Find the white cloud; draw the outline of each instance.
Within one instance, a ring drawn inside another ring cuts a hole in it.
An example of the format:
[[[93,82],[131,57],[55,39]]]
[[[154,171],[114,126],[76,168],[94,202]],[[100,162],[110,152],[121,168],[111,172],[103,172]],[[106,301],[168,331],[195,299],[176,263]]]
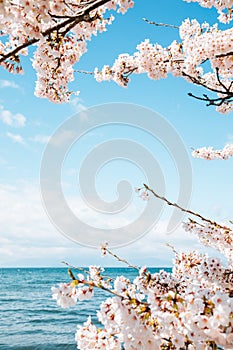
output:
[[[0,185],[0,257],[0,266],[59,266],[60,262],[64,260],[79,266],[85,266],[91,264],[99,264],[107,266],[113,266],[118,264],[113,258],[102,259],[100,251],[77,245],[59,233],[50,222],[42,205],[39,188],[35,184],[27,182],[19,182],[13,186],[11,185]],[[114,252],[135,264],[151,266],[171,266],[174,255],[171,250],[164,245],[168,242],[181,250],[208,249],[202,248],[195,237],[185,232],[180,228],[171,235],[166,234],[167,221],[159,221],[155,229],[133,243],[123,248],[115,249]],[[75,206],[75,211],[84,222],[88,222],[95,227],[101,226],[101,215],[98,214],[94,216],[85,209],[79,197],[74,197],[70,203]],[[119,223],[126,225],[128,220],[120,218],[118,222],[115,219],[105,223],[108,227],[112,226],[117,227]]]
[[[20,88],[19,85],[17,85],[14,81],[4,80],[0,80],[0,88],[6,88],[6,87],[18,89]]]
[[[14,114],[10,111],[5,109],[4,108],[1,104],[0,106],[0,120],[5,124],[12,127],[24,127],[26,123],[26,118],[23,114],[19,113]]]
[[[0,257],[0,267],[13,266],[61,266],[60,262],[64,260],[81,265],[90,263],[91,257],[100,256],[99,252],[89,249],[87,255],[87,248],[81,247],[67,239],[56,230],[50,222],[42,205],[39,188],[34,184],[22,181],[14,185],[0,185]]]
[[[25,144],[25,142],[22,136],[18,134],[14,134],[9,132],[8,131],[6,135],[7,135],[13,142],[21,144]]]
[[[88,119],[88,112],[87,114],[88,107],[86,107],[83,103],[83,102],[79,97],[75,97],[70,101],[70,105],[71,105],[73,110],[77,113],[79,113],[79,119],[84,121]]]
[[[82,100],[78,97],[74,97],[76,98],[71,99],[70,103],[74,110],[77,112],[85,111],[87,108],[82,102]]]
[[[60,130],[57,134],[50,139],[50,143],[55,147],[61,147],[67,143],[67,142],[72,141],[74,137],[76,134],[76,132],[71,130]]]
[[[50,136],[46,135],[35,135],[35,136],[30,138],[30,141],[37,142],[35,143],[47,144],[49,142],[50,138]]]

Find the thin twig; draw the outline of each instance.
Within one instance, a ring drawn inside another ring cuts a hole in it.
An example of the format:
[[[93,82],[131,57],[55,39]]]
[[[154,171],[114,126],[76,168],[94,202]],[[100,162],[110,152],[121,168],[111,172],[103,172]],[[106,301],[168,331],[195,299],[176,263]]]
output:
[[[143,18],[141,19],[149,24],[157,26],[165,27],[169,27],[175,29],[179,29],[179,26],[172,25],[170,24],[159,23],[152,21],[147,20],[149,19]]]
[[[175,249],[174,246],[170,245],[172,244],[166,243],[164,244],[171,249],[175,255],[178,255],[178,253]]]
[[[80,73],[88,75],[94,75],[94,72],[82,70],[74,70],[74,72]]]
[[[219,224],[214,221],[211,220],[204,217],[198,213],[192,211],[188,209],[186,209],[175,203],[170,202],[168,199],[163,196],[161,196],[158,194],[146,184],[143,184],[146,190],[150,192],[157,198],[162,200],[167,203],[167,205],[175,207],[182,211],[195,216],[201,219],[201,220],[223,229],[227,231],[231,231],[231,229],[230,228]]]
[[[138,266],[130,264],[127,260],[118,256],[112,252],[106,247],[103,248],[108,252],[108,254],[112,256],[120,262],[123,262],[125,264],[130,268],[132,268],[138,271],[140,271],[140,268]]]
[[[64,261],[61,261],[62,264],[64,264],[70,268],[77,270],[79,270],[85,272],[87,274],[89,274],[89,271],[84,269],[85,268],[79,267],[77,267],[70,264]]]

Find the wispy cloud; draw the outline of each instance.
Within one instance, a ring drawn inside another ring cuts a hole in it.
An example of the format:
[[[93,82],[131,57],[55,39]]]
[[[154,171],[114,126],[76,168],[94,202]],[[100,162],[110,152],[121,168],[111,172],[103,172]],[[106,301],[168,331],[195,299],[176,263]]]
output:
[[[39,135],[35,135],[35,136],[30,138],[29,140],[37,143],[46,144],[49,142],[50,138],[51,137],[47,135],[43,135],[37,134]]]
[[[8,110],[4,109],[4,108],[1,104],[0,107],[0,120],[5,124],[12,127],[24,127],[26,123],[26,118],[23,114],[19,113],[17,113],[15,114]]]
[[[78,97],[73,97],[75,98],[71,99],[70,103],[74,110],[77,112],[85,111],[87,108],[83,103],[83,101]]]
[[[9,87],[10,88],[18,89],[21,87],[14,82],[15,81],[3,80],[1,78],[0,83],[0,88],[5,88]]]
[[[70,105],[71,105],[73,110],[77,113],[79,113],[79,119],[82,120],[86,120],[88,119],[88,115],[87,110],[88,112],[88,107],[84,105],[82,99],[79,98],[79,97],[75,97],[70,101]]]
[[[61,147],[67,143],[68,142],[72,141],[74,137],[76,134],[76,132],[71,130],[60,130],[56,135],[51,138],[50,143],[55,147]]]
[[[8,134],[6,134],[8,138],[10,138],[13,142],[25,145],[25,142],[22,136],[18,134],[14,134],[9,132],[6,133]]]

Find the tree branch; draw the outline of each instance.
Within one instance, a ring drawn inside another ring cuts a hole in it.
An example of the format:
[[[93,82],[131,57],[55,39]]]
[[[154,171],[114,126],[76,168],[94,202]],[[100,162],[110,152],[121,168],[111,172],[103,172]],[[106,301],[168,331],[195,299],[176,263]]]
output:
[[[195,216],[196,217],[197,217],[201,220],[223,229],[227,231],[231,231],[231,229],[229,227],[221,225],[211,220],[204,217],[198,213],[192,211],[188,209],[186,209],[175,203],[170,202],[168,199],[158,194],[146,184],[143,184],[144,188],[148,191],[152,193],[156,198],[160,199],[166,203],[167,205],[175,207],[182,211]]]
[[[188,74],[184,72],[182,72],[182,75],[189,78],[194,84],[199,85],[205,88],[210,91],[217,93],[229,95],[229,93],[230,93],[232,98],[233,96],[233,92],[228,91],[230,90],[224,86],[225,91],[219,90],[210,86],[209,86],[202,81],[201,80],[201,76],[200,79],[198,79],[195,77]]]
[[[74,72],[80,73],[88,75],[94,75],[94,72],[82,70],[74,70]]]
[[[212,99],[207,96],[209,95],[203,94],[203,97],[200,97],[195,95],[191,93],[188,93],[188,96],[195,98],[195,99],[207,102],[206,106],[220,106],[224,103],[227,102],[231,102],[231,96],[227,96],[222,98],[221,97],[217,98],[214,98]]]
[[[85,8],[82,12],[77,14],[76,16],[68,18],[68,19],[62,22],[58,23],[52,27],[41,33],[43,37],[45,37],[55,31],[59,31],[59,30],[68,26],[68,31],[75,27],[78,23],[91,21],[96,19],[96,17],[92,18],[89,15],[90,12],[105,4],[111,0],[99,0],[95,2],[91,2],[91,4]],[[4,61],[17,55],[21,50],[30,46],[41,40],[37,38],[33,38],[25,42],[6,54],[1,54],[0,57],[0,63],[4,62]],[[64,36],[67,32],[67,31],[66,29],[63,34]]]
[[[130,264],[126,259],[122,258],[115,254],[110,250],[106,247],[108,246],[104,246],[104,250],[110,255],[114,257],[114,258],[120,262],[122,262],[128,266],[130,268],[132,268],[138,271],[140,271],[140,268],[138,266]]]
[[[179,26],[172,25],[170,24],[159,23],[152,21],[147,20],[149,19],[143,18],[141,19],[146,22],[147,22],[147,23],[155,26],[164,27],[169,27],[175,29],[179,29]]]
[[[220,106],[224,103],[228,103],[232,101],[233,97],[233,91],[231,91],[231,90],[233,82],[232,80],[228,88],[222,81],[221,81],[218,68],[216,68],[216,78],[218,83],[223,89],[224,90],[220,90],[216,88],[212,88],[212,87],[207,85],[206,83],[201,80],[201,76],[199,79],[188,74],[182,71],[182,75],[189,78],[194,84],[201,86],[210,91],[214,92],[218,94],[224,95],[226,96],[214,98],[210,98],[207,94],[203,94],[203,97],[201,97],[191,94],[193,93],[188,93],[189,96],[199,100],[207,102],[207,106],[213,105],[216,106]]]

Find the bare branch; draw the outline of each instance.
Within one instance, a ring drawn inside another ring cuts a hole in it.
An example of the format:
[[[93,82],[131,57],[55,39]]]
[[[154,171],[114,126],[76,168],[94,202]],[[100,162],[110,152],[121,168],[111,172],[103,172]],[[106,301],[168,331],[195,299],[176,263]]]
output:
[[[231,102],[231,95],[229,98],[228,96],[221,98],[222,97],[216,98],[214,98],[212,99],[207,96],[209,95],[203,94],[203,97],[200,97],[195,95],[191,93],[188,93],[188,96],[195,98],[195,99],[207,102],[206,106],[220,106],[224,103],[229,102]]]
[[[179,26],[172,25],[170,24],[159,23],[152,21],[147,20],[149,19],[143,18],[141,19],[146,22],[147,22],[147,23],[155,26],[164,27],[169,27],[175,29],[179,29]]]
[[[140,268],[138,266],[130,264],[126,259],[122,258],[121,258],[117,255],[112,252],[105,246],[104,249],[108,254],[112,256],[120,262],[123,262],[125,264],[130,268],[132,268],[138,271],[140,271]]]
[[[182,72],[182,75],[190,79],[194,84],[199,85],[205,88],[210,91],[217,93],[219,93],[229,95],[229,92],[227,88],[227,91],[217,90],[219,89],[213,88],[212,87],[207,85],[206,83],[201,80],[201,77],[199,77],[199,79],[186,73],[187,72]],[[231,97],[233,97],[233,92],[232,95]],[[225,86],[224,87],[225,89]]]
[[[224,90],[228,93],[229,93],[229,89],[224,85],[220,79],[219,73],[219,69],[217,66],[216,71],[216,77],[218,82],[220,86],[222,86]]]
[[[77,270],[87,273],[85,274],[89,274],[89,271],[84,269],[85,268],[79,267],[77,267],[70,264],[65,261],[61,261],[62,264],[66,265],[66,266],[75,270]]]
[[[189,96],[199,100],[207,102],[207,106],[220,106],[224,103],[228,103],[232,102],[233,98],[233,91],[231,91],[231,90],[233,82],[232,80],[228,88],[222,81],[221,81],[218,68],[216,68],[216,78],[219,85],[219,86],[223,88],[221,89],[214,88],[205,83],[201,78],[201,77],[197,78],[190,75],[182,71],[182,75],[188,78],[195,84],[201,86],[210,91],[214,92],[218,94],[225,95],[224,97],[211,98],[207,96],[209,95],[203,94],[203,97],[201,97],[191,94],[193,93],[188,93]]]
[[[229,227],[221,225],[211,220],[204,217],[198,213],[192,211],[188,209],[186,209],[175,203],[170,202],[168,199],[163,196],[161,196],[158,194],[146,184],[143,184],[144,188],[148,191],[152,193],[155,197],[164,201],[167,205],[175,207],[182,211],[195,216],[196,217],[197,217],[201,220],[223,229],[227,231],[231,231],[231,229]]]
[[[74,72],[80,73],[88,75],[94,75],[94,72],[82,70],[74,70]]]

